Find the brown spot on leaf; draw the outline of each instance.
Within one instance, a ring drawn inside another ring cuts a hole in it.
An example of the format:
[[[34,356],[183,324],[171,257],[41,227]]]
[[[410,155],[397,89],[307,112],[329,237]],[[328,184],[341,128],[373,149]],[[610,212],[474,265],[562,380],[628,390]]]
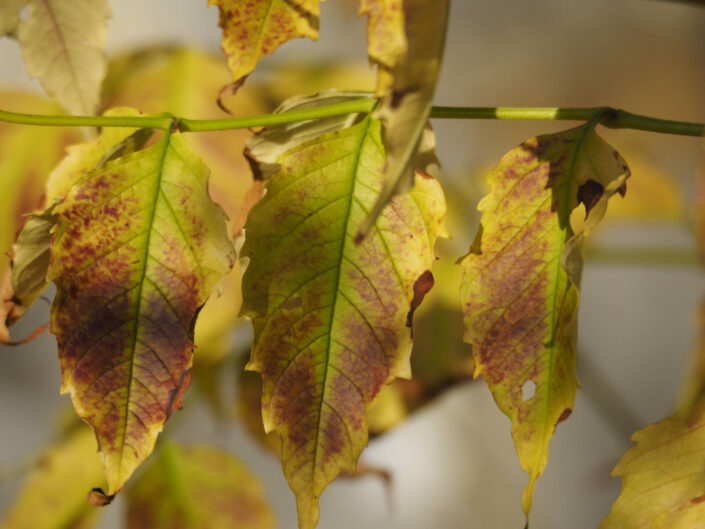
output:
[[[572,408],[565,408],[559,417],[556,423],[557,424],[564,421],[570,416],[572,412]]]
[[[407,327],[412,328],[413,319],[413,315],[415,311],[422,302],[426,294],[430,291],[434,284],[434,279],[430,270],[425,270],[414,283],[413,288],[413,292],[414,292],[412,300],[410,304],[410,309],[407,315],[406,324]]]

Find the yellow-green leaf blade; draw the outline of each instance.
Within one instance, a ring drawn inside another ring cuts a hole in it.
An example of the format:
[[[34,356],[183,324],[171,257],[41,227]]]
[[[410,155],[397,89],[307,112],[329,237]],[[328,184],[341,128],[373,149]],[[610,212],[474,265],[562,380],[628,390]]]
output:
[[[227,58],[229,67],[236,81],[251,73],[260,59],[274,52],[278,47],[295,38],[306,37],[316,40],[318,36],[319,8],[319,0],[256,0],[245,2],[238,0],[209,0],[209,5],[217,5],[220,11],[220,26],[223,30],[222,49]]]
[[[3,0],[0,4],[0,37],[10,34],[13,34],[16,30],[20,20],[20,14],[28,0]]]
[[[207,194],[208,170],[177,133],[169,134],[152,147],[109,162],[86,177],[54,211],[60,216],[52,245],[49,278],[57,283],[57,295],[52,309],[51,328],[57,338],[63,377],[62,391],[71,395],[76,412],[96,430],[111,495],[117,491],[141,462],[152,452],[156,437],[173,409],[179,409],[181,395],[188,388],[193,349],[193,321],[197,312],[233,264],[233,248],[227,237],[223,212]]]
[[[325,134],[288,151],[278,159],[282,169],[271,178],[265,196],[251,211],[246,227],[247,239],[242,253],[251,259],[243,280],[244,311],[252,320],[256,336],[249,368],[260,372],[264,381],[262,407],[265,430],[279,432],[281,457],[285,475],[297,498],[300,528],[314,528],[318,518],[318,496],[343,469],[353,474],[358,456],[367,442],[366,413],[373,400],[396,376],[410,376],[409,357],[411,338],[407,322],[417,280],[432,266],[434,240],[445,232],[441,222],[446,203],[437,181],[420,175],[413,193],[397,197],[376,221],[374,232],[359,245],[353,241],[358,225],[368,213],[381,187],[384,159],[379,122],[368,116],[354,126]]]
[[[529,484],[524,493],[522,504],[527,515],[530,510],[534,484],[547,462],[549,441],[557,424],[572,411],[577,384],[575,369],[578,293],[582,268],[582,241],[604,214],[608,198],[623,187],[629,172],[621,157],[594,133],[591,124],[561,133],[530,139],[504,156],[488,178],[491,190],[478,207],[483,213],[480,229],[470,252],[462,262],[464,273],[461,287],[466,341],[472,345],[476,364],[475,376],[484,376],[500,408],[512,420],[512,434],[522,468],[529,474]],[[568,219],[580,202],[584,202],[589,212],[582,231],[574,235]]]
[[[70,114],[94,115],[98,107],[101,84],[107,69],[104,47],[107,31],[107,21],[112,16],[107,0],[30,0],[31,14],[29,19],[20,23],[17,29],[17,35],[29,74],[38,78],[49,95],[55,98]]]
[[[96,441],[89,428],[83,425],[66,439],[57,445],[50,448],[43,454],[40,461],[31,469],[15,503],[11,506],[0,524],[1,529],[62,529],[87,528],[98,513],[86,500],[87,493],[102,482],[103,478],[100,460],[96,453]]]
[[[430,113],[444,49],[449,8],[449,0],[403,0],[403,14],[407,51],[393,68],[379,70],[377,93],[383,97],[382,103],[376,115],[384,125],[383,141],[387,157],[384,183],[380,195],[360,228],[360,233],[367,233],[376,217],[393,195],[407,191],[413,185],[415,169],[425,169],[426,164],[417,160],[417,153],[423,149],[424,133]]]
[[[182,446],[165,443],[128,493],[129,502],[127,524],[128,529],[169,529],[186,526],[192,529],[273,529],[274,519],[260,483],[241,462],[231,455],[214,448],[197,446]]]
[[[613,476],[621,476],[623,480],[621,493],[608,515],[600,525],[600,529],[633,529],[647,527],[655,529],[689,529],[702,526],[705,515],[705,444],[705,408],[701,405],[690,414],[679,413],[636,432],[631,439],[638,444],[630,449],[613,471]]]

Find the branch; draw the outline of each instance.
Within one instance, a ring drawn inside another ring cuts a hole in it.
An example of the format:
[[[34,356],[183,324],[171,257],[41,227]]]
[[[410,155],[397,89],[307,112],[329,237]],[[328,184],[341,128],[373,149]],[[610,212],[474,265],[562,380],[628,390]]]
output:
[[[182,132],[196,132],[240,129],[303,121],[354,113],[366,113],[371,111],[377,100],[370,98],[363,98],[351,101],[308,109],[249,117],[203,120],[182,118],[166,114],[138,117],[76,116],[56,116],[23,114],[0,110],[0,121],[21,124],[47,126],[68,126],[129,127],[152,128],[165,130],[175,126]],[[601,113],[600,123],[609,128],[638,130],[696,137],[705,135],[705,124],[667,120],[640,115],[609,107],[569,108],[513,107],[450,107],[438,106],[432,108],[431,119],[487,119],[510,120],[555,120],[588,121],[597,114]]]

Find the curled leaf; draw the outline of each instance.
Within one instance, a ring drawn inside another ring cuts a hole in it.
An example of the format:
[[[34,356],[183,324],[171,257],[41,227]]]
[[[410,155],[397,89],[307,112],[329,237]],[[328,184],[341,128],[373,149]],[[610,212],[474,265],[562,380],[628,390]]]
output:
[[[52,246],[48,277],[57,284],[57,295],[52,308],[51,329],[57,337],[63,379],[61,392],[70,394],[78,415],[92,425],[97,435],[108,484],[107,495],[114,495],[142,461],[152,452],[157,435],[173,410],[181,407],[181,396],[189,386],[193,347],[193,327],[197,312],[233,265],[233,248],[226,235],[225,216],[207,193],[208,170],[179,134],[168,132],[160,142],[146,149],[110,161],[86,176],[54,210],[59,218]]]
[[[565,132],[533,138],[506,154],[488,177],[490,192],[478,205],[482,218],[480,228],[468,255],[462,261],[464,272],[461,288],[466,342],[471,343],[476,364],[475,376],[483,374],[499,407],[512,420],[512,434],[522,468],[529,474],[529,483],[523,495],[522,505],[527,517],[531,507],[534,484],[547,462],[549,443],[556,425],[571,413],[578,384],[575,373],[578,295],[583,262],[582,247],[583,239],[603,217],[609,197],[623,191],[629,172],[620,155],[595,134],[592,123]],[[587,216],[581,231],[574,233],[569,217],[581,201],[586,206]]]
[[[396,198],[376,221],[374,233],[358,246],[353,239],[358,224],[367,214],[381,186],[384,161],[380,122],[366,116],[354,126],[326,133],[289,150],[277,159],[281,169],[270,178],[264,198],[252,209],[246,225],[247,238],[241,254],[251,260],[243,278],[244,314],[252,319],[255,336],[249,369],[258,371],[263,377],[262,415],[266,432],[279,432],[280,452],[285,475],[297,498],[300,528],[314,528],[318,518],[318,498],[326,486],[343,470],[353,474],[358,457],[367,442],[366,411],[380,391],[397,377],[410,377],[411,332],[406,325],[417,279],[431,267],[436,237],[446,234],[441,221],[446,206],[439,184],[428,176],[419,176],[412,193]]]

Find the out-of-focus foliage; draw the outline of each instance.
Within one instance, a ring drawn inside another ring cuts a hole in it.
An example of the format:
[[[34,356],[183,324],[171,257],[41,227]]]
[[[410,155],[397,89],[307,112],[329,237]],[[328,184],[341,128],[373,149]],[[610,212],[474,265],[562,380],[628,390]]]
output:
[[[128,529],[274,529],[274,519],[260,483],[239,460],[227,453],[217,449],[203,446],[181,446],[165,441],[153,459],[129,490],[127,524]]]

